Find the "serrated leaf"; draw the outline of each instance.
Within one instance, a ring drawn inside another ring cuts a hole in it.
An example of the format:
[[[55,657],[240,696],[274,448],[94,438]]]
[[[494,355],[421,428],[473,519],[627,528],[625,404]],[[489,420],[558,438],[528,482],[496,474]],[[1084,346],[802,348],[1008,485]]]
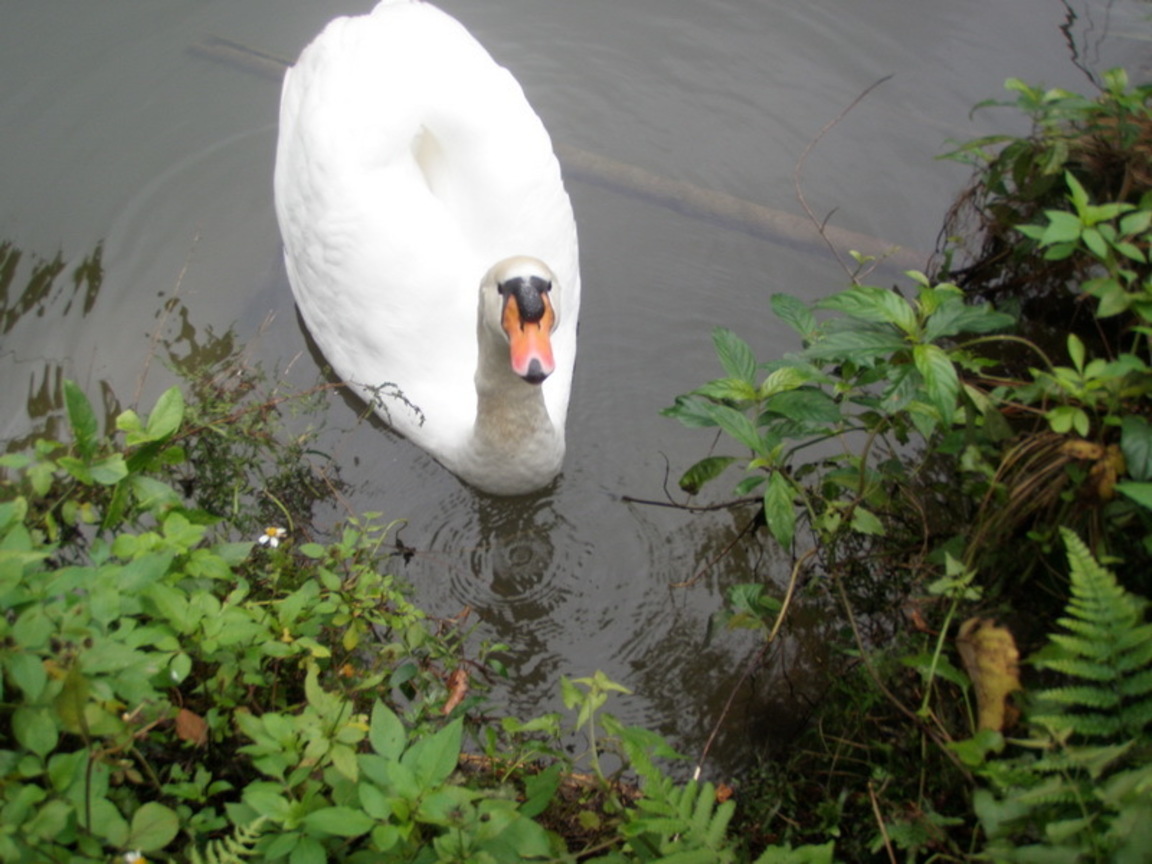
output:
[[[915,311],[909,303],[895,291],[874,286],[858,285],[820,301],[816,304],[818,308],[829,309],[839,311],[851,317],[876,323],[890,324],[905,334],[912,335],[919,330]]]
[[[722,366],[729,376],[755,386],[756,364],[755,356],[746,342],[731,331],[725,328],[716,328],[713,332],[713,340],[715,349]]]
[[[90,459],[96,450],[98,429],[96,417],[90,402],[84,393],[75,382],[66,379],[63,383],[63,392],[67,416],[77,451],[85,460]]]
[[[816,328],[816,320],[809,308],[804,302],[790,295],[779,293],[772,296],[770,301],[774,314],[806,339],[811,338]]]
[[[933,344],[919,344],[913,348],[913,361],[923,380],[929,399],[939,412],[941,420],[945,425],[951,425],[960,388],[959,379],[952,361],[944,350]]]
[[[795,531],[796,517],[794,498],[797,491],[792,481],[779,471],[775,471],[771,475],[763,496],[766,522],[772,534],[783,549],[790,550]]]

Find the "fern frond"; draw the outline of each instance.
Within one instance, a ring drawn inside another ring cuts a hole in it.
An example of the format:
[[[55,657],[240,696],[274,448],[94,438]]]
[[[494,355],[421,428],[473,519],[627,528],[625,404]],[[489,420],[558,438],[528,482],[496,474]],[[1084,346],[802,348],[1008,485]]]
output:
[[[188,847],[188,857],[190,864],[244,864],[244,860],[254,854],[255,846],[261,835],[267,817],[263,816],[246,825],[237,825],[231,836],[210,841],[204,848],[203,853],[194,845]]]
[[[1152,717],[1152,626],[1142,620],[1146,603],[1122,588],[1112,573],[1097,562],[1080,538],[1066,528],[1063,532],[1069,561],[1072,598],[1059,622],[1067,632],[1050,635],[1050,649],[1035,664],[1078,680],[1079,684],[1040,691],[1036,696],[1036,711],[1033,721],[1053,729],[1069,730],[1084,738],[1101,740],[1121,734],[1136,735],[1143,731]]]

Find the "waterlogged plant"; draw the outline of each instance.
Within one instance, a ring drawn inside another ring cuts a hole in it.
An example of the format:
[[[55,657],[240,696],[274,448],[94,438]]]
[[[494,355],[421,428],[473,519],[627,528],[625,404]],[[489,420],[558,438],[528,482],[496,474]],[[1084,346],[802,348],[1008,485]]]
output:
[[[924,437],[950,429],[958,417],[980,423],[998,420],[985,393],[963,380],[963,373],[977,374],[990,364],[957,338],[964,334],[986,334],[1011,326],[1012,319],[985,304],[971,305],[953,284],[932,285],[922,274],[914,274],[917,295],[911,301],[894,291],[859,284],[810,306],[782,293],[771,298],[774,312],[802,336],[804,348],[777,361],[758,363],[750,346],[729,330],[719,329],[713,334],[717,355],[726,374],[681,397],[664,413],[691,427],[718,427],[732,442],[748,451],[749,456],[711,455],[686,470],[679,485],[693,493],[735,464],[743,465],[744,475],[734,486],[737,497],[759,493],[769,529],[783,547],[790,550],[801,516],[825,543],[845,531],[875,536],[884,532],[883,515],[891,506],[890,483],[906,479],[908,471],[895,454],[917,433]],[[828,441],[841,443],[842,454],[805,462],[808,452]],[[840,314],[820,322],[816,313],[825,310]]]

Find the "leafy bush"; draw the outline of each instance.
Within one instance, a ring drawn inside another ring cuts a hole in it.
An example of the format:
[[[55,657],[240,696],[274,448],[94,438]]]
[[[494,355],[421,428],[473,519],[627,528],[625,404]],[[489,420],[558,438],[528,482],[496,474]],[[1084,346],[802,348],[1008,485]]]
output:
[[[1152,429],[1146,418],[1152,390],[1152,202],[1147,143],[1152,140],[1152,87],[1132,88],[1117,70],[1097,100],[1008,82],[1036,126],[1031,137],[983,139],[957,151],[980,167],[965,205],[980,214],[988,239],[979,258],[962,269],[956,244],[946,250],[944,270],[933,278],[913,271],[904,290],[857,284],[812,304],[776,294],[771,310],[801,336],[802,349],[766,363],[735,333],[719,328],[713,338],[723,375],[678,398],[665,413],[688,426],[719,430],[713,450],[685,471],[679,485],[690,494],[732,475],[732,506],[755,506],[767,530],[796,563],[782,600],[770,583],[732,589],[730,626],[759,626],[770,641],[782,630],[793,595],[807,583],[809,603],[824,595],[841,606],[838,648],[848,664],[828,687],[844,701],[817,706],[818,722],[791,763],[766,771],[761,794],[772,801],[800,777],[825,776],[818,803],[796,801],[781,833],[800,840],[814,837],[805,811],[833,810],[842,852],[856,861],[883,850],[966,857],[983,843],[967,804],[971,775],[949,743],[972,734],[978,719],[968,700],[980,690],[949,656],[952,639],[972,634],[964,613],[1009,616],[1028,640],[1047,631],[1067,589],[1066,569],[1054,553],[1069,530],[1084,536],[1136,596],[1152,592]],[[1076,797],[1082,823],[1061,822],[1043,849],[1011,860],[1075,860],[1082,851],[1116,849],[1115,834],[1145,814],[1118,790],[1146,789],[1146,777],[1129,773],[1115,787],[1090,772],[1060,779],[1064,805]],[[1069,756],[1066,752],[1031,767],[1046,776],[1031,809],[1012,810],[1013,791],[981,813],[986,827],[1051,812],[1037,809]],[[1148,747],[1139,723],[1075,756],[1103,761]],[[1147,680],[1146,657],[1137,652],[1127,659],[1136,690]],[[1115,639],[1140,641],[1142,624],[1113,621]],[[997,833],[988,848],[994,859],[1005,848],[1009,834]],[[1073,560],[1074,582],[1087,571],[1083,556]],[[980,718],[1014,716],[1002,706]],[[1077,315],[1045,314],[1075,306]],[[1070,713],[1085,723],[1083,705]],[[810,570],[828,578],[802,580]],[[779,808],[764,804],[770,821]]]
[[[562,752],[560,717],[473,719],[483,700],[483,675],[501,668],[487,656],[501,647],[481,643],[468,658],[466,634],[426,618],[386,569],[388,528],[371,516],[349,520],[329,543],[303,542],[275,525],[242,542],[226,538],[232,526],[187,501],[190,453],[205,458],[196,437],[209,428],[219,444],[232,439],[227,423],[272,412],[219,403],[223,419],[207,417],[204,403],[188,406],[176,387],[163,394],[146,417],[128,409],[115,418],[116,437],[101,434],[92,407],[77,385],[65,381],[62,392],[72,441],[37,440],[32,450],[0,457],[9,474],[0,487],[0,743],[0,860],[13,862],[134,860],[323,862],[336,861],[484,862],[591,859],[619,862],[747,861],[742,842],[727,831],[734,804],[717,802],[712,784],[676,784],[652,760],[675,755],[656,734],[623,726],[601,711],[610,693],[627,691],[601,674],[564,683],[564,698],[588,738],[592,778],[580,782],[575,761]],[[242,485],[243,458],[210,478],[208,489]],[[642,786],[624,784],[601,767],[610,756],[620,769],[637,765]],[[775,850],[772,860],[829,861],[828,854]],[[266,425],[261,443],[275,451],[277,429]],[[466,732],[474,735],[485,754],[466,753]]]

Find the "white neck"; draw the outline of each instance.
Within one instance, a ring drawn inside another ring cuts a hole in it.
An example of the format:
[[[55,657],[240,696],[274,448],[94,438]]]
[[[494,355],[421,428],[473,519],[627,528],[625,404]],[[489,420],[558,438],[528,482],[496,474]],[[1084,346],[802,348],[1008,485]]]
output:
[[[559,472],[564,454],[564,435],[556,429],[548,413],[540,384],[529,384],[513,372],[510,366],[508,345],[481,320],[478,324],[478,362],[475,380],[477,395],[477,412],[472,437],[467,449],[467,466],[461,466],[461,473],[469,480],[496,494],[517,494],[538,488]]]

